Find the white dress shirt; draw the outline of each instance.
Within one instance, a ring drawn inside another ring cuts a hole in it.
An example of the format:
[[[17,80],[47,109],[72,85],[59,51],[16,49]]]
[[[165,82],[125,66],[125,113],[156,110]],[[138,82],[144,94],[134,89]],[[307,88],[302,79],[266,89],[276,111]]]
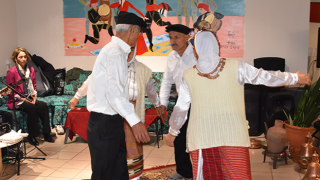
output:
[[[284,72],[278,71],[268,71],[261,69],[263,68],[258,69],[246,63],[239,61],[238,70],[238,81],[240,85],[249,84],[260,85],[264,85],[272,87],[287,85],[295,85],[298,81],[298,75],[295,73]],[[169,130],[170,134],[177,136],[180,132],[181,127],[185,123],[186,119],[185,117],[188,112],[191,102],[191,98],[189,88],[185,81],[182,79],[179,91],[179,97],[177,102],[174,108],[174,110],[169,121],[170,126]],[[228,60],[225,61],[228,63]]]
[[[131,51],[130,46],[126,43],[117,37],[113,36],[111,42],[104,46],[100,52],[95,62],[92,73],[90,79],[89,86],[87,92],[87,107],[89,111],[111,115],[119,114],[120,115],[127,120],[131,127],[140,122],[140,120],[134,111],[134,105],[129,102],[128,89],[128,74],[127,59],[128,55]]]
[[[167,66],[163,75],[163,77],[160,89],[160,93],[159,93],[161,105],[163,105],[167,107],[169,100],[171,87],[175,82],[177,91],[179,94],[179,89],[183,74],[185,70],[190,68],[194,66],[197,62],[197,60],[195,56],[193,51],[193,47],[191,43],[190,42],[187,48],[181,58],[177,51],[173,51],[168,55]]]
[[[129,66],[128,70],[129,76],[129,100],[131,101],[135,101],[137,97],[137,84],[135,78],[137,76],[133,75],[135,74],[134,64],[133,63]],[[145,89],[151,103],[153,103],[155,107],[159,107],[160,103],[159,102],[159,98],[157,92],[156,92],[154,84],[151,77],[150,78],[147,84],[146,85]],[[87,95],[87,91],[89,84],[91,76],[90,74],[87,79],[83,83],[80,88],[79,87],[75,95],[76,100],[77,99],[81,99],[82,97]]]

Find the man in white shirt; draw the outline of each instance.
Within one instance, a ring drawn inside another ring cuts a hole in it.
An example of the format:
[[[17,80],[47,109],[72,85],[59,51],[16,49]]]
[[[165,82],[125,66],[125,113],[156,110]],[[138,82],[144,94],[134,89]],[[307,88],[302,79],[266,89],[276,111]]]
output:
[[[127,57],[131,50],[135,45],[141,32],[144,31],[147,26],[143,20],[134,14],[125,12],[121,12],[115,18],[117,24],[116,29],[117,35],[112,37],[111,42],[104,46],[100,52],[95,62],[91,76],[87,93],[87,108],[91,113],[88,124],[87,133],[87,137],[91,158],[92,174],[91,179],[94,180],[120,180],[129,179],[126,155],[126,149],[124,129],[124,119],[129,123],[138,142],[148,142],[150,138],[144,125],[137,116],[134,111],[134,105],[129,102],[128,93],[127,68]]]
[[[163,117],[167,106],[169,101],[171,85],[175,83],[177,92],[178,92],[183,75],[184,71],[192,67],[196,64],[196,58],[193,52],[193,46],[188,42],[189,36],[191,29],[183,25],[179,24],[174,24],[176,25],[167,26],[165,31],[169,33],[170,42],[172,46],[173,51],[168,55],[168,59],[167,66],[163,75],[160,91],[160,99],[161,105],[159,109],[159,115]],[[180,133],[177,137],[174,142],[176,169],[177,173],[170,176],[171,179],[192,178],[192,165],[190,159],[189,153],[186,153],[186,133],[188,122],[189,117],[186,116],[187,120],[183,127],[180,129]],[[167,135],[170,136],[170,133]]]

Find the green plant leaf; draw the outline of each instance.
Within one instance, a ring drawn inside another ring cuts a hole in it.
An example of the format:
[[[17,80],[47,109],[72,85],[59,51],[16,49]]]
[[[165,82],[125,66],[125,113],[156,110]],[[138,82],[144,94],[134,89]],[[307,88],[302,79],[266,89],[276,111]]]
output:
[[[289,113],[289,117],[283,108],[283,111],[285,115],[288,120],[290,125],[293,125],[293,122],[290,114]]]

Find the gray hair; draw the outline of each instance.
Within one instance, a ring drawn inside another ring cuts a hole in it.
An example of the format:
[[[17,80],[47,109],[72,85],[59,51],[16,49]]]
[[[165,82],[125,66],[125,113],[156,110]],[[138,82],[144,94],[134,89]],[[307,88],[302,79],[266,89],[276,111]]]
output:
[[[138,25],[124,24],[119,24],[115,26],[116,33],[118,34],[124,32],[128,32],[129,29],[133,26],[137,27],[136,28],[136,31],[139,31],[139,26]]]

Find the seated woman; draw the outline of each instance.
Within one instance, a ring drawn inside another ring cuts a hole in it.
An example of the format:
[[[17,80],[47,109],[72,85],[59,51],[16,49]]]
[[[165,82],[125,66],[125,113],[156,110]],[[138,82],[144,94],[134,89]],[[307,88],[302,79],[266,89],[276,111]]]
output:
[[[145,99],[144,97],[146,93],[150,100],[157,109],[160,104],[158,95],[155,89],[154,84],[151,77],[151,70],[147,66],[142,63],[138,62],[135,58],[136,52],[136,48],[132,47],[127,59],[128,65],[128,84],[129,98],[130,102],[134,104],[135,112],[142,122],[144,123],[145,117]],[[124,124],[125,137],[127,152],[127,161],[129,177],[130,180],[135,180],[139,179],[142,175],[143,169],[143,144],[137,142],[129,124],[126,120]],[[70,108],[74,109],[78,102],[78,100],[87,95],[87,91],[91,75],[87,79],[78,90],[74,97],[70,100]]]
[[[24,79],[25,81],[24,83],[15,87],[15,89],[23,95],[31,97],[32,101],[30,101],[23,97],[17,94],[14,95],[16,100],[15,105],[16,109],[27,113],[27,126],[29,135],[28,138],[31,144],[40,145],[35,138],[40,135],[40,131],[38,123],[38,119],[40,118],[42,122],[43,129],[42,129],[45,141],[54,143],[54,141],[50,135],[51,129],[49,123],[49,111],[46,103],[37,100],[36,82],[34,68],[27,66],[27,61],[31,60],[28,51],[22,47],[17,47],[13,52],[11,58],[16,64],[15,66],[8,70],[6,77],[7,84],[12,84],[16,83],[19,79]],[[13,109],[13,99],[12,95],[9,95],[7,102],[9,109]]]

